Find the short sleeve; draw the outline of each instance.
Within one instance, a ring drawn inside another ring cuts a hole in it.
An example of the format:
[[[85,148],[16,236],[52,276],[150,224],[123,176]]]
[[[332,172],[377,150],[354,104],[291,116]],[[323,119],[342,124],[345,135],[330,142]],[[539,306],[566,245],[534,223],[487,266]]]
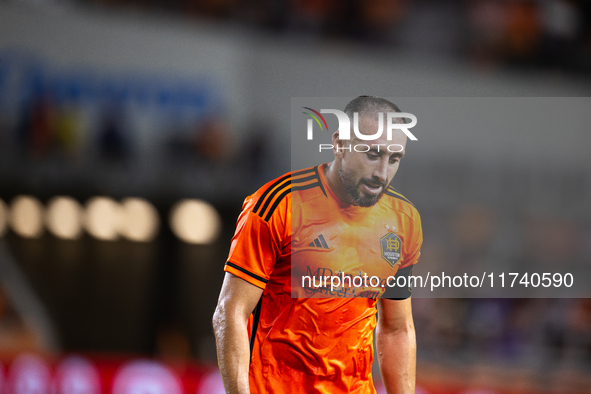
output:
[[[405,247],[407,251],[405,258],[400,267],[402,269],[415,265],[418,261],[420,257],[420,252],[422,247],[423,239],[423,234],[421,220],[419,213],[415,210],[413,217],[408,229],[407,229],[410,234],[406,243]]]
[[[405,247],[408,251],[396,274],[392,283],[403,284],[402,286],[396,286],[388,287],[381,298],[396,300],[403,300],[409,298],[412,294],[412,284],[410,280],[413,270],[415,264],[417,264],[420,257],[420,253],[423,241],[423,237],[422,226],[420,216],[416,210],[409,223],[407,230],[410,235],[406,243]]]
[[[232,239],[229,255],[224,270],[260,288],[265,288],[277,261],[281,254],[282,241],[285,233],[283,227],[285,222],[280,216],[283,210],[277,209],[268,217],[257,214],[257,198],[251,196],[245,200],[242,211],[238,219],[236,231]]]

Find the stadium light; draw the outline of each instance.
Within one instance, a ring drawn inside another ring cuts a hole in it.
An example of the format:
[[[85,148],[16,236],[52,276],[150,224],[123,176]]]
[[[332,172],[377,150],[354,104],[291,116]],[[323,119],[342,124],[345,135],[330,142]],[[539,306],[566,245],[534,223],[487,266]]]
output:
[[[52,199],[48,204],[45,219],[46,226],[52,234],[61,239],[73,240],[77,239],[81,236],[82,232],[83,208],[77,201],[70,197],[58,196]]]
[[[31,196],[16,196],[13,200],[11,204],[9,221],[12,228],[19,236],[26,238],[38,238],[43,234],[44,228],[43,218],[44,216],[44,208],[39,200]]]
[[[3,200],[0,199],[0,237],[2,237],[6,232],[8,225],[8,210],[6,205]]]
[[[123,200],[122,205],[122,216],[123,220],[121,228],[121,235],[132,241],[139,242],[148,242],[154,239],[158,232],[160,223],[158,213],[152,204],[143,199],[137,198],[128,198]]]
[[[186,199],[179,202],[173,207],[170,217],[170,224],[173,231],[178,238],[185,242],[195,244],[208,244],[215,241],[221,229],[221,222],[219,214],[212,205],[202,200]]]
[[[118,239],[120,232],[122,221],[122,208],[115,200],[105,197],[94,197],[87,202],[84,218],[84,226],[90,235],[100,240],[110,241]]]

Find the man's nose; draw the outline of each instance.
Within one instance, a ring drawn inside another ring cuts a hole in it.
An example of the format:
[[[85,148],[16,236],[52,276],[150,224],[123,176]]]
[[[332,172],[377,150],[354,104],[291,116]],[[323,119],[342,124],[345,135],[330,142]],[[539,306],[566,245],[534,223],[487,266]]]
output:
[[[376,168],[374,170],[373,175],[374,179],[378,179],[380,183],[384,183],[387,181],[388,175],[388,160],[387,158],[383,158],[376,164]]]

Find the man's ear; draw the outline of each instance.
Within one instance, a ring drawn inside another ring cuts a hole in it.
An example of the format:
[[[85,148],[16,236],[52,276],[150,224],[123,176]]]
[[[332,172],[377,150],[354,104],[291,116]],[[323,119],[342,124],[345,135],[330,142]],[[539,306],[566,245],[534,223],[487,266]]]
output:
[[[342,157],[343,153],[343,146],[344,142],[339,137],[339,132],[337,129],[332,135],[332,140],[333,152],[336,158],[337,157]]]

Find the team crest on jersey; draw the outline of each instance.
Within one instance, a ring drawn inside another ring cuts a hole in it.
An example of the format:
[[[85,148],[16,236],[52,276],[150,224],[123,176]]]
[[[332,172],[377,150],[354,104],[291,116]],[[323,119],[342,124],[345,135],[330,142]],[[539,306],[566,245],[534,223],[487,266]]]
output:
[[[392,268],[399,261],[401,254],[402,242],[399,236],[393,232],[390,232],[381,238],[380,242],[381,246],[382,257],[389,263]]]

